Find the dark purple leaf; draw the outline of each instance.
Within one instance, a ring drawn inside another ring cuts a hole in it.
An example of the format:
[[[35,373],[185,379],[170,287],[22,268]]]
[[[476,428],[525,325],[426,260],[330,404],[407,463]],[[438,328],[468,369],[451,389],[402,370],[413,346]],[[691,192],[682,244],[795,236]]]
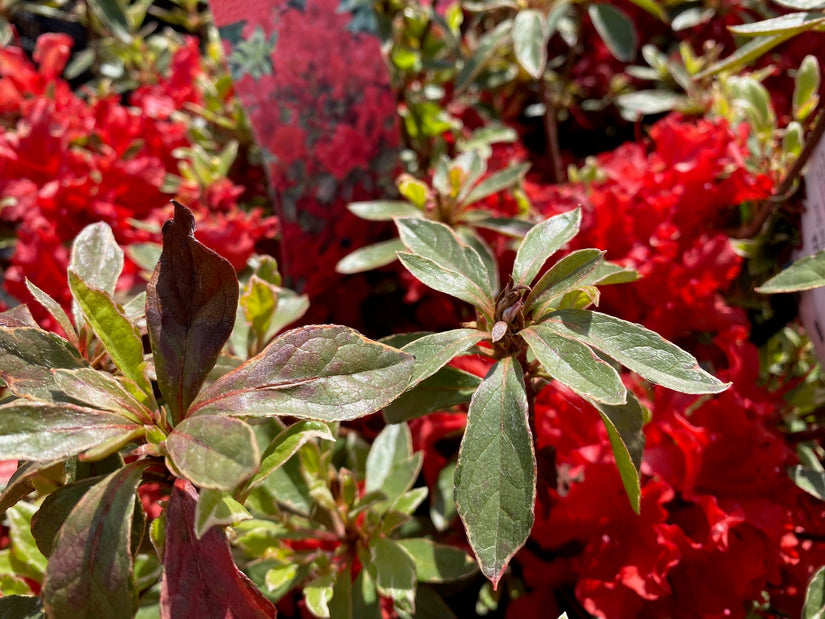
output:
[[[185,480],[177,480],[170,497],[166,519],[166,534],[163,565],[164,569],[161,587],[161,616],[165,619],[175,619],[185,617],[230,617],[234,619],[269,619],[276,616],[275,607],[237,567],[234,563],[225,534],[219,527],[212,527],[199,541],[195,534],[195,515],[198,496],[193,486]]]
[[[238,302],[239,289],[235,271],[229,262],[194,239],[195,222],[192,213],[185,207],[176,202],[174,219],[167,221],[163,229],[163,249],[160,260],[147,286],[146,307],[146,320],[152,347],[159,386],[175,421],[182,419],[216,361],[233,328]]]

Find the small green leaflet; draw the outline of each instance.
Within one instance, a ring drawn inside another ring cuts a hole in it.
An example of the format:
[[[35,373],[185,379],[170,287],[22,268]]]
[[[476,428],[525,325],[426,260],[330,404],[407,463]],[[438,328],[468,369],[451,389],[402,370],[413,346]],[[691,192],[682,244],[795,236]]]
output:
[[[797,292],[825,286],[825,248],[812,255],[801,258],[790,266],[768,280],[761,286],[755,288],[756,292],[767,294]]]

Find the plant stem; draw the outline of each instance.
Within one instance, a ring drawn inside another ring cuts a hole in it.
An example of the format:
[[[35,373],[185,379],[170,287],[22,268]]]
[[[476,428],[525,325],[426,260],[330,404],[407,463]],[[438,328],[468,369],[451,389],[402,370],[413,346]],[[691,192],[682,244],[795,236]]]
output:
[[[545,107],[544,120],[545,135],[547,143],[548,155],[550,160],[552,175],[551,179],[553,183],[560,183],[564,181],[564,177],[559,140],[556,108],[550,86],[546,83],[542,83],[542,99]]]

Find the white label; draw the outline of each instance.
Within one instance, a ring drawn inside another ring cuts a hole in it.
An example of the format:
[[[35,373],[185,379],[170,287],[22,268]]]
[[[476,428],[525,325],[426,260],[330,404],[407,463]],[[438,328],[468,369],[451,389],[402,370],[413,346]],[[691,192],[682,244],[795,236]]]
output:
[[[813,152],[807,164],[808,169],[804,176],[805,180],[805,209],[801,217],[802,247],[796,254],[796,259],[813,254],[825,248],[825,140],[821,140]],[[799,308],[800,317],[808,335],[813,343],[817,356],[821,363],[825,363],[825,287],[806,291],[801,293]]]

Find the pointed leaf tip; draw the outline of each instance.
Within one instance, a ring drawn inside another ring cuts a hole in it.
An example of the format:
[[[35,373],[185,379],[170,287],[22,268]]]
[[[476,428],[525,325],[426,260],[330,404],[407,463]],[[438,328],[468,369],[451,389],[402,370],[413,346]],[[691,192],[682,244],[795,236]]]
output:
[[[166,222],[163,228],[163,252],[147,287],[146,302],[146,318],[160,389],[176,421],[181,419],[215,363],[233,328],[238,303],[239,289],[235,271],[229,262],[199,242],[194,237],[194,217],[190,210],[175,201],[175,218]]]

